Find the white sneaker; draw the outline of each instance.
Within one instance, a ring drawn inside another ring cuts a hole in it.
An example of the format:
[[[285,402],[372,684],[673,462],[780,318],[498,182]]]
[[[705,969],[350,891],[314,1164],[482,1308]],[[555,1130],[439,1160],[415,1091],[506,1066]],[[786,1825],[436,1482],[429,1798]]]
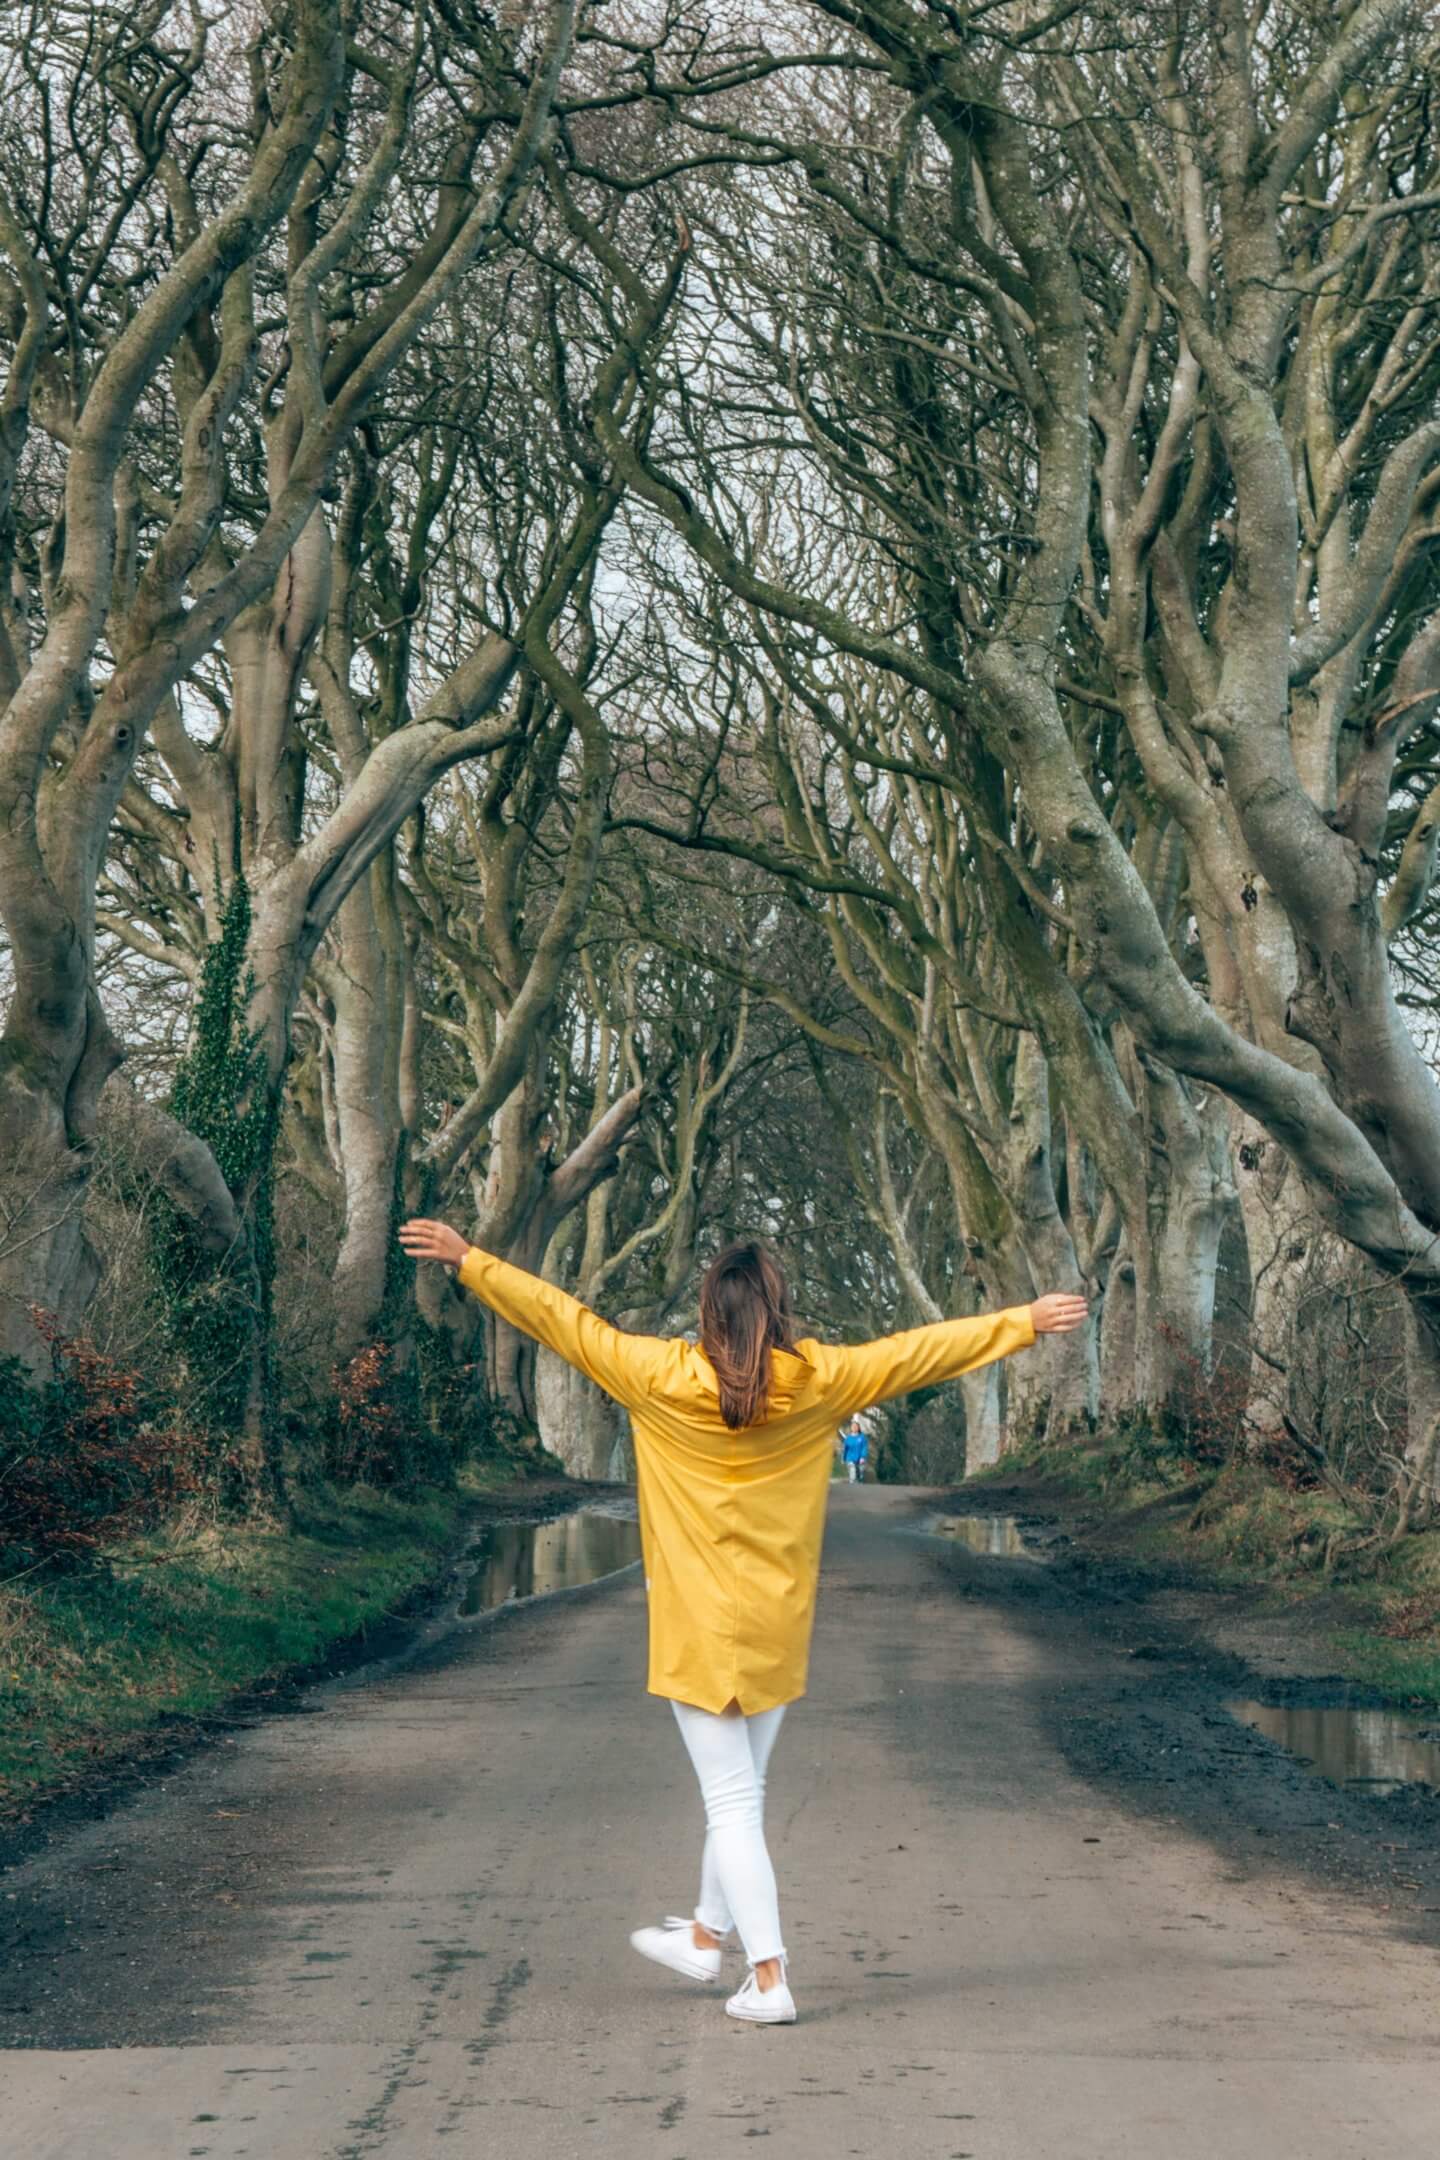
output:
[[[694,1943],[692,1919],[669,1915],[661,1927],[649,1926],[632,1932],[629,1938],[631,1944],[640,1954],[683,1975],[699,1981],[712,1982],[719,1978],[722,1952],[717,1948],[701,1948]]]
[[[760,2023],[795,2022],[797,2015],[796,2006],[785,1976],[785,1968],[782,1963],[782,1978],[768,1989],[762,1991],[752,1968],[741,1987],[727,2002],[725,2007],[728,2014],[738,2019]]]

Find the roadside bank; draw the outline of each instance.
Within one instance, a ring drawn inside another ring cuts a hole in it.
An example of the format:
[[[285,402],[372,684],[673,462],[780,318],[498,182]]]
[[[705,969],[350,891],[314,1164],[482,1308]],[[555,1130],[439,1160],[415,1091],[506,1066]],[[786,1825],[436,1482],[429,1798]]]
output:
[[[1266,1468],[1241,1462],[1199,1474],[1170,1474],[1127,1441],[1095,1436],[1016,1453],[955,1489],[944,1504],[970,1511],[1017,1511],[1051,1519],[1051,1553],[1074,1582],[1097,1572],[1111,1582],[1126,1574],[1153,1610],[1199,1631],[1218,1650],[1278,1679],[1340,1678],[1384,1703],[1428,1708],[1440,1703],[1440,1528],[1409,1535],[1388,1545],[1341,1497],[1325,1490],[1287,1489]]]
[[[118,1550],[93,1567],[0,1584],[0,1859],[9,1858],[39,1813],[84,1814],[106,1806],[115,1793],[216,1730],[254,1721],[311,1682],[387,1653],[448,1593],[462,1559],[488,1529],[522,1519],[545,1520],[615,1488],[551,1477],[486,1484],[473,1477],[405,1499],[364,1487],[305,1493],[286,1527],[230,1523],[160,1533]]]

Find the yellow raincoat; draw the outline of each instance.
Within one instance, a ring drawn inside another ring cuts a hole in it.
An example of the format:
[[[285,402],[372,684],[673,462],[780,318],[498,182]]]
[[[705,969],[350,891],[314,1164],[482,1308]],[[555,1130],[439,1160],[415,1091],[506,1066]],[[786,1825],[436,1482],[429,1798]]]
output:
[[[734,1699],[747,1715],[792,1701],[805,1689],[835,1432],[845,1416],[866,1405],[955,1377],[1035,1342],[1028,1306],[926,1326],[850,1348],[801,1339],[795,1353],[773,1352],[770,1408],[763,1424],[733,1432],[721,1419],[715,1373],[705,1353],[683,1340],[633,1335],[618,1330],[556,1287],[473,1246],[458,1270],[460,1282],[506,1321],[556,1351],[627,1409],[634,1435],[642,1552],[649,1603],[649,1692],[720,1712]]]

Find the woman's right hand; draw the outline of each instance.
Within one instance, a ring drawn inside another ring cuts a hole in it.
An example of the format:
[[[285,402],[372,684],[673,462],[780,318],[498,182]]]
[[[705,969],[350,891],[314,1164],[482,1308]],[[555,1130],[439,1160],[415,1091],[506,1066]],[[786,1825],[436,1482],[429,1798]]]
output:
[[[1037,1335],[1070,1331],[1082,1324],[1088,1315],[1088,1302],[1083,1296],[1064,1293],[1048,1293],[1035,1300],[1029,1308],[1033,1326]]]
[[[398,1235],[403,1248],[412,1258],[434,1260],[450,1266],[458,1266],[465,1258],[469,1248],[465,1240],[454,1230],[444,1223],[430,1219],[414,1218],[401,1225]]]

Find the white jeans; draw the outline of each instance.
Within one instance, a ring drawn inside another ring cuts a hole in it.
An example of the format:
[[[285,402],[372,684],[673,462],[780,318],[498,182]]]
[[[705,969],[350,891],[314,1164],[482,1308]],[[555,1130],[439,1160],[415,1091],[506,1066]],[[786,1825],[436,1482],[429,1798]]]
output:
[[[719,1714],[673,1700],[674,1713],[700,1784],[707,1819],[700,1896],[693,1918],[719,1937],[736,1926],[750,1966],[787,1955],[781,1938],[776,1882],[763,1831],[763,1807],[767,1764],[786,1705],[750,1715]]]

